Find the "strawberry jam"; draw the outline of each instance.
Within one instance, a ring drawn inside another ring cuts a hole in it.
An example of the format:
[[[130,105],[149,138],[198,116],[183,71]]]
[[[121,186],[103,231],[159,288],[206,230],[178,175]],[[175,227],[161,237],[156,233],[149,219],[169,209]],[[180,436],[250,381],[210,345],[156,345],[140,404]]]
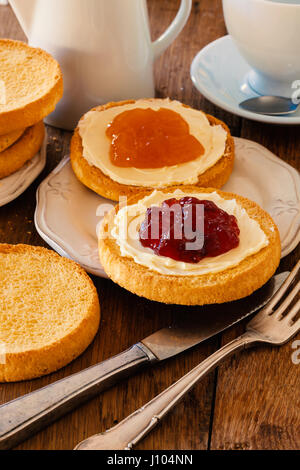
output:
[[[235,248],[239,245],[239,239],[240,231],[235,216],[230,215],[218,207],[214,202],[190,197],[185,197],[179,200],[175,199],[166,200],[161,207],[152,207],[147,210],[146,217],[141,226],[139,234],[141,244],[145,247],[152,249],[157,255],[188,263],[198,263],[203,259],[209,257],[215,257],[225,253]]]
[[[111,161],[115,166],[122,167],[132,167],[140,169],[153,169],[185,163],[196,159],[200,157],[204,154],[204,148],[200,142],[190,133],[190,129],[188,124],[180,114],[168,109],[162,108],[157,111],[150,109],[136,109],[126,111],[116,116],[107,129],[106,134],[111,141],[110,154]]]

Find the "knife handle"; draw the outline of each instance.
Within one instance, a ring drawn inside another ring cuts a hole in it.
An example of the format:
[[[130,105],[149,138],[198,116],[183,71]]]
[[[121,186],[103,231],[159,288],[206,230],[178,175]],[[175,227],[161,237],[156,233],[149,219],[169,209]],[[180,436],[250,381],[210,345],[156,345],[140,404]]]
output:
[[[125,419],[116,426],[101,434],[93,436],[82,442],[74,450],[130,450],[147,435],[178,402],[195,386],[197,382],[215,368],[226,358],[240,350],[245,348],[258,341],[254,334],[248,332],[236,339],[219,350],[209,357],[183,377],[177,382],[172,385],[148,403]]]
[[[141,342],[128,350],[97,365],[70,376],[1,406],[0,411],[0,450],[7,450],[12,448],[49,424],[116,383],[123,378],[128,376],[144,365],[156,362],[157,358]]]

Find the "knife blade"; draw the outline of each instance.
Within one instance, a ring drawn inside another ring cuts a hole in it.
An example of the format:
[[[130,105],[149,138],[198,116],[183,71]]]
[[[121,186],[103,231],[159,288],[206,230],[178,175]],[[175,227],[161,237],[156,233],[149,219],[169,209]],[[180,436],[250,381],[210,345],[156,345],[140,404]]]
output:
[[[192,312],[182,318],[177,320],[175,325],[160,330],[141,341],[157,358],[160,361],[165,360],[173,356],[177,355],[218,334],[233,326],[263,308],[288,277],[289,272],[284,272],[274,277],[264,286],[248,297],[240,300],[224,304],[207,306],[198,309],[196,314]]]
[[[126,351],[105,361],[10,402],[0,406],[0,450],[10,449],[46,426],[124,378],[129,376],[145,365],[150,365],[170,358],[200,343],[225,330],[254,313],[267,304],[267,303],[287,278],[289,273],[283,273],[276,276],[263,287],[248,298],[222,305],[198,308],[196,315],[193,308],[173,325],[169,327],[158,331],[135,345]]]

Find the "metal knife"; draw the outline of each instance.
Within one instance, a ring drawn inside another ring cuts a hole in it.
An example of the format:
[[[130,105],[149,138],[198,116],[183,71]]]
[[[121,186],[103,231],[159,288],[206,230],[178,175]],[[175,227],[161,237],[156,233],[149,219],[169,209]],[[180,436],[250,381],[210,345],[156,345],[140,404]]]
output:
[[[257,311],[265,305],[284,282],[289,273],[281,273],[273,278],[262,288],[247,298],[226,304],[201,307],[201,313],[197,312],[197,316],[191,308],[191,314],[185,315],[177,324],[158,331],[135,345],[126,351],[99,364],[89,368],[1,406],[0,411],[0,450],[10,449],[73,409],[135,372],[144,365],[148,365],[162,361],[174,356],[210,338],[234,325]]]

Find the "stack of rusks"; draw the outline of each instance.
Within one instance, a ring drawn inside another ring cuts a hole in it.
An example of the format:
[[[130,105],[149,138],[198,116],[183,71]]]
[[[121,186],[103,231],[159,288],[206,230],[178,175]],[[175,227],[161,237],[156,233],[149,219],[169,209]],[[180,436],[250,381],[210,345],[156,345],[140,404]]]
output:
[[[45,130],[43,121],[55,108],[63,93],[63,80],[61,70],[56,60],[43,50],[31,48],[21,41],[6,40],[0,40],[0,179],[7,177],[19,170],[23,165],[34,157],[41,148],[44,140]]]

